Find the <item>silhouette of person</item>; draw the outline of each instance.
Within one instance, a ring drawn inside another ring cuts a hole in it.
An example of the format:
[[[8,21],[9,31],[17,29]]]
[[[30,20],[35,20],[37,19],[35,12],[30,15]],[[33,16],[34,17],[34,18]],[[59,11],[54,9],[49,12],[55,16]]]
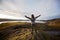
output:
[[[25,15],[25,17],[31,20],[32,27],[35,23],[35,20],[42,15],[39,15],[35,17],[34,18],[34,13],[33,15],[32,13],[31,18]]]
[[[25,17],[31,20],[32,32],[32,36],[34,32],[33,31],[34,29],[37,35],[37,30],[33,27],[35,24],[35,20],[42,15],[39,15],[35,17],[34,18],[34,14],[32,14],[31,17],[29,17],[25,15]],[[36,37],[35,39],[37,39]]]

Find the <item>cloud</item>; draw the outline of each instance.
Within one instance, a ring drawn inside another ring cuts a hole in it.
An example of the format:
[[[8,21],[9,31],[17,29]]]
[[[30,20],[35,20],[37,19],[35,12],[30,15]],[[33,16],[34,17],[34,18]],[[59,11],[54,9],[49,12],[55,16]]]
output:
[[[11,19],[19,19],[16,17],[7,15],[3,14],[0,14],[0,18],[4,18]]]
[[[10,15],[11,16],[20,17],[21,14],[19,13],[21,13],[19,8],[13,3],[9,1],[3,1],[2,5],[0,5],[0,10],[5,13],[2,13],[3,14]],[[0,13],[0,14],[1,14],[1,13]]]
[[[2,0],[0,0],[0,5],[2,2]]]
[[[35,4],[36,7],[35,8],[33,7],[29,10],[28,11],[32,10],[33,11],[35,11],[35,13],[39,14],[43,15],[39,18],[45,19],[43,18],[47,19],[47,17],[53,16],[55,17],[57,13],[58,16],[60,13],[58,6],[58,3],[56,1],[52,0],[42,0],[44,1],[40,1],[40,4],[39,2],[36,6]],[[33,9],[33,8],[34,8],[35,9]],[[40,13],[38,13],[38,12],[39,12]],[[54,17],[52,17],[52,18],[53,18]]]
[[[2,3],[0,5],[0,14],[2,14],[12,16],[19,18],[24,18],[24,15],[26,15],[30,17],[31,14],[34,14],[36,16],[40,14],[41,14],[41,17],[38,19],[49,19],[50,17],[53,18],[60,14],[60,10],[59,12],[60,9],[58,1],[59,3],[59,0],[3,0],[1,1]],[[4,13],[1,13],[2,12]]]

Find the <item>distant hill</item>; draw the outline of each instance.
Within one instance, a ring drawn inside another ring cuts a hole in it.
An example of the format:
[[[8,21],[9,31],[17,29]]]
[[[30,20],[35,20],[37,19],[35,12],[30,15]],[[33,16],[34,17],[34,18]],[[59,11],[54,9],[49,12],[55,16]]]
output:
[[[47,20],[47,23],[45,23],[49,26],[60,27],[60,18],[56,18],[56,19]]]
[[[11,19],[6,19],[0,18],[0,22],[3,21],[9,21],[7,20],[11,21]]]
[[[0,18],[0,22],[7,21],[29,21],[29,20],[17,19],[10,19]]]

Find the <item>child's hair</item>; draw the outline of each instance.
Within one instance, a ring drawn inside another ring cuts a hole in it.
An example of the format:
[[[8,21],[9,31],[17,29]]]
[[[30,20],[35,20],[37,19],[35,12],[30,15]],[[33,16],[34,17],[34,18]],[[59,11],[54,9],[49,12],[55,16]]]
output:
[[[31,17],[34,18],[34,14],[32,14]]]

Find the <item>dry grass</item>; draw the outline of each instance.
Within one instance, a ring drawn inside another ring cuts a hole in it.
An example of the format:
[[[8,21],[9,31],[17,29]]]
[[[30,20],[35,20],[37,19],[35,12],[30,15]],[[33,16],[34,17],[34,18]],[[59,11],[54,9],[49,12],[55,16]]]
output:
[[[29,23],[23,22],[7,22],[9,23],[4,23],[0,24],[0,30],[2,30],[13,26],[18,25],[24,25]]]
[[[17,28],[17,31],[15,31],[16,29],[8,30],[8,31],[11,31],[7,34],[4,37],[8,38],[8,40],[28,40],[30,36],[31,37],[31,28],[29,29],[28,28],[23,28],[21,29],[20,27],[19,28]],[[40,37],[43,37],[44,40],[52,40],[50,39],[51,36],[49,34],[47,34],[42,31],[47,27],[51,27],[51,28],[53,27],[53,28],[56,28],[52,24],[51,25],[42,24],[38,23],[34,26],[36,30],[39,30],[37,31],[38,32],[39,38],[38,38],[40,40],[41,38]],[[26,23],[26,22],[10,22],[10,23],[3,23],[3,24],[0,24],[0,30],[2,30],[11,27],[11,28],[14,27],[15,25],[25,26],[25,27],[31,27],[30,23]],[[19,31],[19,33],[16,33],[17,31]],[[34,39],[33,40],[35,40],[35,38],[33,37]],[[29,32],[28,30],[30,30]],[[30,40],[32,40],[31,38]],[[56,27],[58,27],[56,26]],[[9,34],[9,33],[11,33]],[[14,30],[14,31],[13,31]],[[6,32],[5,33],[6,33]],[[43,33],[42,32],[43,32]],[[42,34],[41,33],[42,33]],[[41,35],[40,35],[41,34]],[[37,35],[36,35],[37,36]]]

